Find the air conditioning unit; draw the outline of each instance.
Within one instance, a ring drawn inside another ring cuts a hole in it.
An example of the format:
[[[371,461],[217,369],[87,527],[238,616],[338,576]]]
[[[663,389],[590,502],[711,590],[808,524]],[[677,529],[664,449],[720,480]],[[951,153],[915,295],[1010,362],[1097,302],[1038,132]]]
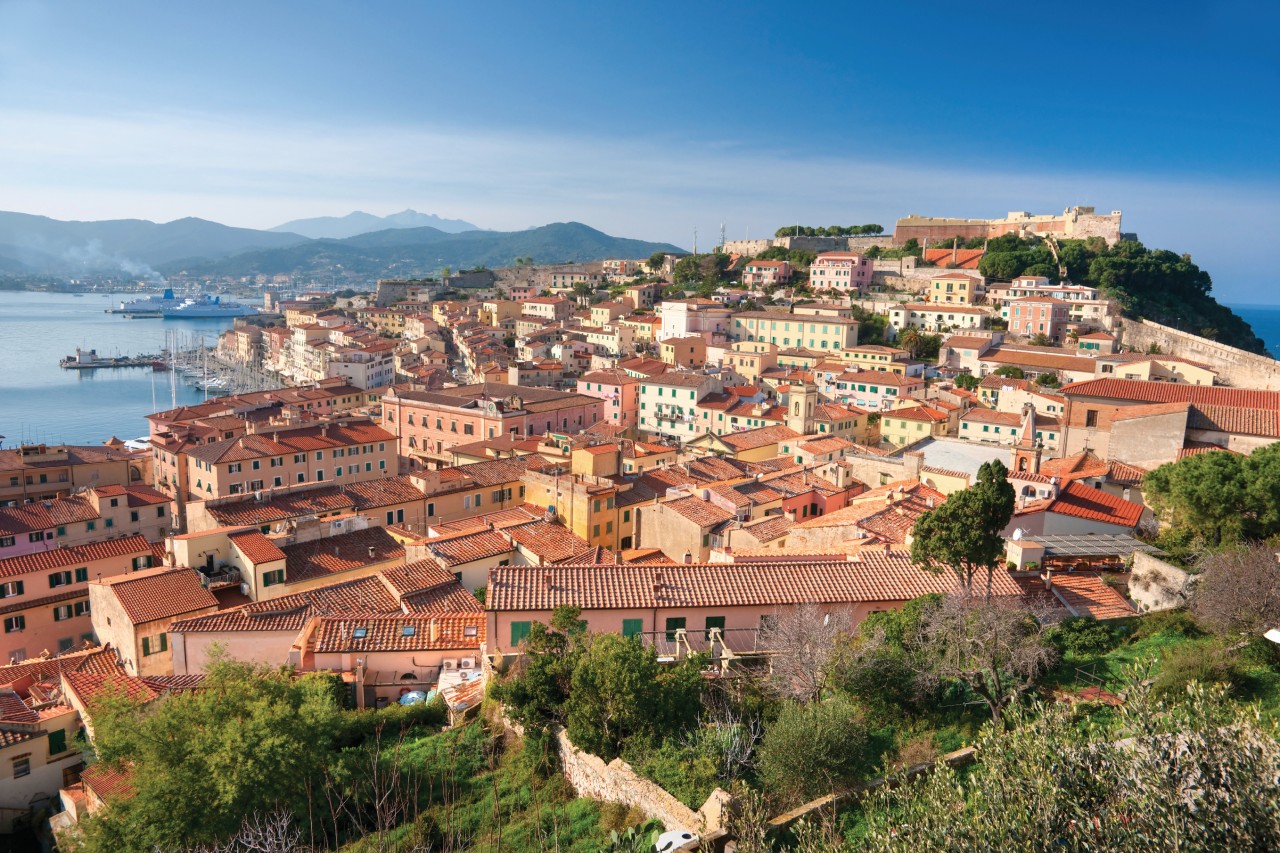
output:
[[[475,658],[462,658],[459,663],[460,669],[467,670],[475,669],[476,663]]]
[[[442,671],[455,671],[458,667],[458,661],[455,659],[443,659],[441,665]]]

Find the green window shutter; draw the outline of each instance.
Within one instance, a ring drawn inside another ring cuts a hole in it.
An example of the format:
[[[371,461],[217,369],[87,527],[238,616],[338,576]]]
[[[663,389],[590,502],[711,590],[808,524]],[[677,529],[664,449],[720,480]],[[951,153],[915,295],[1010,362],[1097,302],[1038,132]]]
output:
[[[528,621],[517,621],[511,623],[511,645],[513,648],[519,645],[529,635],[531,623]]]
[[[666,619],[666,640],[670,642],[675,640],[677,630],[685,629],[687,620],[683,617],[671,617]]]
[[[142,652],[143,656],[148,656],[152,653],[151,650],[150,638],[145,636],[142,640]]]
[[[643,629],[643,619],[623,619],[622,633],[624,637],[629,637],[639,635]]]
[[[74,576],[76,582],[87,582],[87,567],[76,568]]]
[[[52,756],[61,754],[67,750],[67,742],[65,729],[59,729],[49,732],[48,737],[49,754]]]
[[[166,651],[168,647],[167,642],[167,633],[162,633],[159,637],[159,651],[162,652]]]
[[[705,624],[705,635],[706,639],[710,639],[711,629],[719,629],[723,638],[723,633],[725,626],[725,617],[721,616],[707,616]]]

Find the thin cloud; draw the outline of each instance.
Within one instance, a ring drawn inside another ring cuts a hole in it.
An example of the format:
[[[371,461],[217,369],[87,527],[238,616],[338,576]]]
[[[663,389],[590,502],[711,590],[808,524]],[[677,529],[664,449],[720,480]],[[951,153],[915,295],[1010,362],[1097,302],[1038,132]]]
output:
[[[641,138],[562,136],[483,129],[385,125],[357,127],[258,122],[201,114],[87,116],[15,110],[0,112],[0,181],[6,188],[3,207],[64,218],[142,217],[163,220],[195,215],[237,225],[265,228],[296,217],[344,213],[357,208],[383,213],[410,206],[505,231],[574,218],[612,233],[690,245],[697,226],[700,247],[713,245],[723,222],[729,237],[759,236],[789,222],[854,224],[876,220],[889,228],[899,215],[997,216],[1014,209],[1053,213],[1075,203],[1125,211],[1125,225],[1149,243],[1191,252],[1219,276],[1262,258],[1263,247],[1237,223],[1248,220],[1268,232],[1280,224],[1280,201],[1274,188],[1103,174],[996,172],[943,163],[920,165],[872,161],[857,156],[817,158],[783,150],[758,150],[743,142],[701,141],[658,135]]]

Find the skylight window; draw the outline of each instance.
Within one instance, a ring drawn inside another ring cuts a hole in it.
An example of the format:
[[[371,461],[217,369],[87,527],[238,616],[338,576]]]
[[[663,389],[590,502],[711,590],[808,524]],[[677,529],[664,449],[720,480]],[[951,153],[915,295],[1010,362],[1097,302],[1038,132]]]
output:
[[[353,631],[353,639],[362,639],[366,637],[368,632],[367,627],[356,627]]]
[[[411,625],[402,626],[401,633],[402,637],[410,637],[415,635],[416,631],[416,627]]]

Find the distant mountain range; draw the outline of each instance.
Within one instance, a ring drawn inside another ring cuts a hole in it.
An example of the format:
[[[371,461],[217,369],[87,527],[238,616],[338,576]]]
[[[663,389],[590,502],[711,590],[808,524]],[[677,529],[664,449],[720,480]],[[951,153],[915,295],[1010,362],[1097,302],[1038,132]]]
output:
[[[558,223],[516,232],[481,231],[463,222],[470,229],[456,233],[430,226],[385,228],[340,239],[312,239],[297,232],[236,228],[193,217],[160,224],[144,220],[70,222],[19,213],[0,212],[0,275],[119,273],[144,277],[187,271],[193,275],[314,274],[354,273],[367,276],[406,277],[433,273],[446,266],[452,269],[507,266],[517,258],[530,257],[539,263],[573,262],[617,257],[644,258],[658,251],[684,253],[676,246],[610,236],[580,223]],[[406,210],[407,220],[425,215]],[[455,228],[459,221],[440,220]]]
[[[431,227],[447,233],[457,233],[479,229],[473,224],[462,220],[442,218],[434,214],[425,214],[409,209],[382,218],[362,211],[356,211],[341,217],[323,217],[293,220],[270,229],[270,231],[299,234],[314,239],[342,239],[372,232],[390,229],[409,229],[421,227]]]

